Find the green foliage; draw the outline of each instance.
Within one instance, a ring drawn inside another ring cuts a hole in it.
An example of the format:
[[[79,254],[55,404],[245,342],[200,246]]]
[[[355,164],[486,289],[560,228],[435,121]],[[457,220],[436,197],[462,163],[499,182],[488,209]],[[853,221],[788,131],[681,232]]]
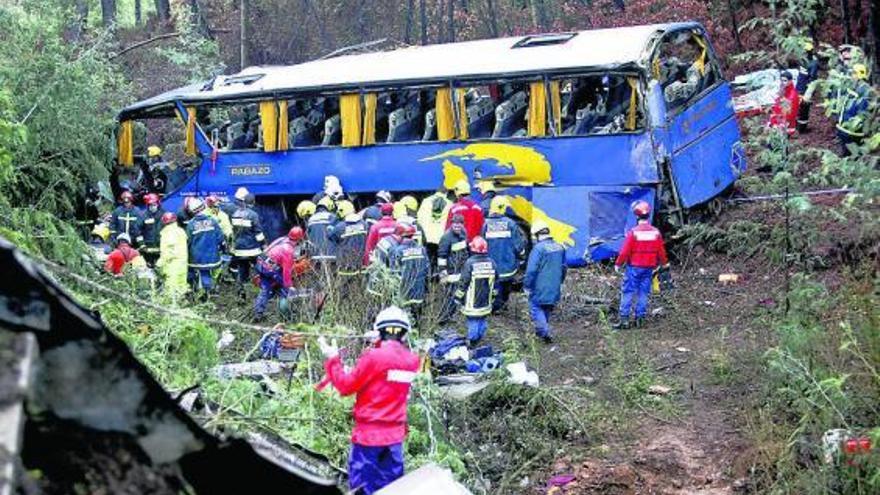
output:
[[[108,36],[104,34],[85,43],[72,43],[65,38],[69,20],[54,2],[28,2],[13,4],[0,4],[0,32],[16,34],[4,37],[0,48],[0,103],[4,108],[0,118],[5,121],[15,121],[14,147],[7,147],[8,132],[0,131],[0,146],[13,165],[13,171],[0,174],[0,194],[14,207],[26,206],[68,217],[76,208],[76,202],[86,184],[105,177],[112,157],[112,138],[114,126],[114,111],[119,108],[126,87],[122,77],[107,60],[106,47]]]

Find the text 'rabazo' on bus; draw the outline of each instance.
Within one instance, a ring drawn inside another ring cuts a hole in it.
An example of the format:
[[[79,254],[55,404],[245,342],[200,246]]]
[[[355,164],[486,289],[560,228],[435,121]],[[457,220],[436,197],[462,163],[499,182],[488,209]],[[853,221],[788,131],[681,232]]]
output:
[[[295,203],[321,189],[324,176],[338,176],[346,192],[364,207],[379,189],[424,196],[460,180],[489,181],[510,198],[512,213],[525,224],[539,218],[547,222],[555,239],[567,245],[568,264],[579,265],[614,255],[627,229],[635,222],[628,206],[639,199],[653,204],[661,220],[675,227],[724,193],[744,170],[745,162],[729,88],[703,26],[692,22],[525,36],[405,48],[388,51],[338,56],[290,66],[261,66],[176,89],[132,105],[120,111],[120,163],[133,165],[136,151],[160,143],[166,151],[156,173],[164,173],[164,203],[174,209],[186,195],[230,195],[242,185],[255,194],[268,228],[280,231],[296,221]],[[175,119],[178,125],[167,125],[152,119]]]

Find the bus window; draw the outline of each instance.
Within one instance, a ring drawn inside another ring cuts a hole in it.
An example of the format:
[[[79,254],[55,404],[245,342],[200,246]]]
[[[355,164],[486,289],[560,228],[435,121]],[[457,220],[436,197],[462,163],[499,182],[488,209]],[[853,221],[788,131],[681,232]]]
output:
[[[229,150],[242,150],[257,149],[260,137],[260,122],[257,104],[247,104],[229,106],[224,113],[228,116],[228,123],[218,122],[215,127],[221,136],[220,141],[225,144],[224,149]],[[218,118],[222,118],[222,115],[218,114]]]
[[[667,112],[672,113],[686,106],[697,95],[705,89],[714,85],[718,79],[718,71],[716,62],[704,38],[697,33],[689,31],[668,34],[661,43],[656,54],[653,65],[653,76],[660,82],[667,105]]]
[[[436,127],[432,132],[433,118],[428,116],[435,102],[434,90],[403,89],[389,92],[384,103],[388,123],[388,127],[386,142],[390,143],[401,142],[429,141],[436,140]]]
[[[327,97],[316,97],[288,101],[288,140],[289,148],[315,146],[322,144],[327,116],[325,108]]]
[[[524,82],[498,84],[497,105],[495,109],[495,125],[491,136],[497,138],[526,136],[529,97],[528,84]]]
[[[641,102],[641,97],[638,92],[638,78],[632,75],[616,74],[597,74],[559,80],[561,96],[561,124],[563,135],[577,135],[606,134],[635,131],[644,127],[644,115]]]
[[[493,86],[485,85],[467,88],[461,88],[456,91],[464,91],[464,109],[461,108],[462,103],[457,94],[455,105],[458,112],[466,114],[467,132],[468,139],[472,139],[487,138],[492,136],[496,125],[496,100],[492,97],[493,87],[497,88],[497,85]]]
[[[331,97],[325,99],[325,116],[327,117],[324,123],[323,135],[321,144],[327,146],[340,145],[342,138],[342,130],[341,119],[339,111],[339,97]]]

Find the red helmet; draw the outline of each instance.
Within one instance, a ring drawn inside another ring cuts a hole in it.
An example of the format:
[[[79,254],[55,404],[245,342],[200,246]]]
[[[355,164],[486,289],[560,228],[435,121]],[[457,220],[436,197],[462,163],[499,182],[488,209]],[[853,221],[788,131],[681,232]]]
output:
[[[134,198],[133,194],[129,191],[123,191],[120,196],[120,200],[123,202],[133,202]]]
[[[380,206],[380,211],[383,216],[389,216],[393,215],[394,207],[392,203],[382,203]]]
[[[486,254],[488,251],[488,245],[485,239],[480,236],[476,236],[471,240],[469,244],[469,248],[472,253],[482,254]]]
[[[416,231],[415,227],[413,225],[406,223],[398,223],[396,230],[397,235],[403,238],[411,238],[415,235]]]
[[[219,197],[215,195],[210,195],[205,199],[206,205],[210,208],[212,208],[218,205],[220,201]]]
[[[646,218],[650,215],[651,209],[650,205],[646,201],[640,200],[633,203],[631,207],[633,213],[639,218]]]
[[[154,193],[150,193],[144,196],[144,203],[147,205],[158,205],[160,202],[159,196]]]
[[[177,221],[177,217],[175,213],[173,212],[166,212],[162,215],[161,219],[161,223],[164,225],[168,225],[169,224]]]
[[[298,226],[295,226],[290,229],[288,233],[288,237],[291,241],[298,242],[302,241],[304,238],[304,232],[302,228]]]

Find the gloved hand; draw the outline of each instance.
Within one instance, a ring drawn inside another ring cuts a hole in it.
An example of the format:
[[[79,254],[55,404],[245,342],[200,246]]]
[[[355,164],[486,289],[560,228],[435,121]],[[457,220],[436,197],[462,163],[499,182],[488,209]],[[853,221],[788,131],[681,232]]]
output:
[[[327,360],[328,359],[338,356],[339,352],[338,346],[336,341],[334,338],[329,344],[324,336],[319,336],[317,340],[318,345],[321,352]]]
[[[439,273],[439,279],[440,283],[446,283],[446,281],[448,277],[448,272],[445,270],[444,270]]]

